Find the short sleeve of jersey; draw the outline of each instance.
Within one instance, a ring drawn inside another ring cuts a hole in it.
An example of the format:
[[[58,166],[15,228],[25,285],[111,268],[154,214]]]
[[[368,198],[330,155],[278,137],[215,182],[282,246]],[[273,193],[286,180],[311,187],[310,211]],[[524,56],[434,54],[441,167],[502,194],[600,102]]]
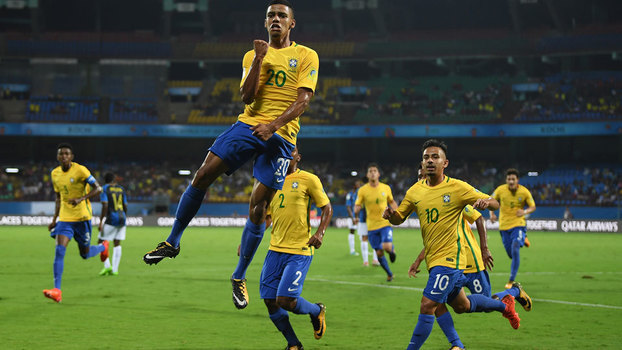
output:
[[[251,50],[245,53],[242,64],[243,70],[242,78],[240,84],[240,88],[243,86],[244,82],[250,71],[250,70],[254,56],[255,58],[254,51],[255,50]]]
[[[100,202],[108,202],[107,191],[107,189],[109,185],[104,185],[104,186],[100,195]]]
[[[461,197],[466,206],[468,204],[472,204],[478,199],[485,199],[490,198],[490,196],[476,189],[467,183],[460,180],[461,188]]]
[[[316,52],[312,49],[308,49],[308,53],[303,60],[301,67],[297,88],[307,88],[315,91],[318,79],[319,69],[319,58]]]
[[[475,209],[470,205],[467,205],[463,210],[463,214],[464,218],[466,218],[468,222],[472,224],[474,222],[480,217],[482,216],[480,212]]]
[[[498,201],[500,201],[500,196],[499,191],[500,187],[497,187],[494,192],[493,191],[492,197]]]
[[[362,206],[364,197],[364,191],[362,186],[358,191],[358,193],[356,201],[355,200],[355,205]]]
[[[58,185],[54,179],[55,179],[53,175],[51,177],[54,191],[57,193],[60,192],[60,188],[59,190]],[[55,171],[52,171],[52,175],[54,172]]]
[[[531,193],[528,189],[525,188],[525,191],[527,195],[526,199],[526,203],[528,207],[533,207],[535,206],[535,202]]]
[[[312,174],[310,177],[309,191],[309,195],[319,209],[320,208],[326,206],[330,202],[318,177]]]
[[[89,178],[91,175],[90,171],[84,166],[80,165],[79,172],[81,182],[82,181],[86,183],[90,183]]]
[[[388,194],[387,197],[387,204],[391,203],[390,202],[394,201],[394,199],[392,195],[392,191],[390,186],[386,185],[388,186],[386,186]]]
[[[404,198],[400,204],[397,210],[398,214],[404,219],[411,215],[415,208],[415,203],[416,203],[415,199],[416,189],[414,184],[407,192]]]

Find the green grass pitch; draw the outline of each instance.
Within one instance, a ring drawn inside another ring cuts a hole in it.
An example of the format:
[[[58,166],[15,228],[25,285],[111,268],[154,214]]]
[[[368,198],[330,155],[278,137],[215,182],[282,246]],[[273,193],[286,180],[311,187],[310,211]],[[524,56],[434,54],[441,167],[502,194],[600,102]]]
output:
[[[102,264],[97,257],[83,262],[74,241],[69,244],[65,261],[62,303],[56,304],[42,295],[42,289],[53,287],[52,269],[54,242],[43,227],[1,227],[0,232],[0,320],[1,348],[7,349],[283,349],[287,343],[270,321],[264,304],[259,298],[259,275],[268,244],[268,231],[247,274],[251,305],[244,310],[236,310],[232,303],[229,278],[237,261],[236,250],[240,238],[241,228],[189,228],[182,239],[181,253],[175,260],[166,260],[155,266],[147,266],[141,261],[141,256],[169,234],[167,228],[129,228],[124,244],[119,276],[98,277]],[[534,300],[534,308],[529,314],[517,305],[522,327],[515,331],[499,313],[453,315],[456,328],[468,349],[595,349],[618,348],[620,341],[619,329],[622,324],[622,271],[619,264],[622,235],[529,232],[532,247],[521,250],[521,265],[518,277]],[[290,314],[292,325],[306,349],[406,349],[417,319],[422,290],[427,280],[425,272],[418,279],[408,278],[407,270],[422,246],[419,230],[395,229],[397,260],[391,267],[396,275],[395,282],[387,283],[381,267],[362,267],[361,258],[348,255],[346,230],[331,228],[309,271],[302,296],[312,302],[324,302],[327,306],[327,332],[319,342],[313,338],[311,324],[307,316]],[[510,261],[503,250],[498,232],[491,230],[489,240],[495,263],[491,276],[493,292],[501,290],[508,277]],[[424,349],[448,349],[449,344],[436,324]]]

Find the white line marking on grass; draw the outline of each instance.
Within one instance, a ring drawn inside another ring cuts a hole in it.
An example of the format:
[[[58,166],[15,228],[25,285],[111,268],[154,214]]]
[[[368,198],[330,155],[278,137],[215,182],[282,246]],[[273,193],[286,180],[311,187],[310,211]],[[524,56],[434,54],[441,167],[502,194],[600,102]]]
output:
[[[379,284],[365,283],[361,282],[341,281],[325,279],[315,278],[308,278],[305,280],[311,281],[315,281],[331,283],[335,284],[348,285],[362,286],[383,288],[392,289],[403,290],[418,291],[422,292],[424,288],[419,288],[413,287]],[[533,298],[531,299],[535,301],[569,305],[592,307],[612,309],[618,310],[622,310],[622,306],[618,306],[599,304],[583,303],[567,301],[545,299]]]

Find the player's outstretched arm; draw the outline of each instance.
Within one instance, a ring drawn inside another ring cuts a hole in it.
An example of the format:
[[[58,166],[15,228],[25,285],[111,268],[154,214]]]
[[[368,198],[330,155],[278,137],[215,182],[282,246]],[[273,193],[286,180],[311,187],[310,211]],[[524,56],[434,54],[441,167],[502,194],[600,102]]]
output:
[[[482,259],[487,270],[491,270],[494,266],[493,262],[494,260],[488,248],[487,241],[487,232],[483,216],[481,216],[475,221],[478,232],[480,240],[480,244]]]
[[[268,124],[256,124],[249,129],[253,130],[253,135],[264,141],[266,141],[279,129],[302,114],[308,106],[310,101],[313,96],[313,90],[306,88],[297,88],[297,98],[283,113],[274,120]]]
[[[472,206],[477,209],[484,210],[489,209],[487,210],[493,211],[499,209],[499,202],[495,199],[491,197],[485,199],[481,198],[476,200],[475,202]]]
[[[240,90],[242,101],[247,105],[252,103],[257,95],[260,86],[259,79],[263,60],[268,50],[268,43],[262,40],[254,40],[254,46],[255,56],[252,61],[250,70]]]
[[[493,224],[494,223],[497,221],[497,217],[494,212],[494,211],[490,210],[492,211],[489,211],[490,220]]]
[[[322,213],[321,216],[321,220],[318,228],[315,234],[311,236],[307,244],[316,248],[319,249],[322,244],[323,237],[325,232],[327,228],[330,223],[333,213],[332,205],[329,203],[321,208]]]
[[[408,273],[410,277],[417,277],[416,274],[420,272],[419,268],[421,263],[425,258],[425,248],[423,248],[420,253],[416,259],[410,267]]]

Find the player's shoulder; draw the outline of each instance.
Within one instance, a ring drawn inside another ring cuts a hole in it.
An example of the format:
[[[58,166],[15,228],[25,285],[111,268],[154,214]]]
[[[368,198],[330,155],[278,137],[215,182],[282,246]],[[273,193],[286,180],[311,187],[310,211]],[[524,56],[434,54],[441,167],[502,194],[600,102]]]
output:
[[[456,186],[464,187],[469,188],[473,187],[473,186],[466,182],[466,181],[451,177],[445,176],[448,178],[444,181],[447,183]]]
[[[529,189],[526,187],[520,184],[519,185],[519,190],[526,193],[530,193]]]
[[[308,181],[320,181],[319,177],[311,172],[300,169],[297,175],[301,178]]]
[[[62,173],[62,168],[60,165],[58,166],[54,168],[53,168],[51,172],[52,176],[57,175],[60,173]]]
[[[299,44],[301,43],[294,42],[295,48],[299,51],[301,51],[309,54],[315,54],[317,57],[317,52],[313,49],[305,45]]]
[[[509,191],[508,186],[507,184],[501,184],[503,185],[499,185],[494,191],[494,192],[499,193]]]

